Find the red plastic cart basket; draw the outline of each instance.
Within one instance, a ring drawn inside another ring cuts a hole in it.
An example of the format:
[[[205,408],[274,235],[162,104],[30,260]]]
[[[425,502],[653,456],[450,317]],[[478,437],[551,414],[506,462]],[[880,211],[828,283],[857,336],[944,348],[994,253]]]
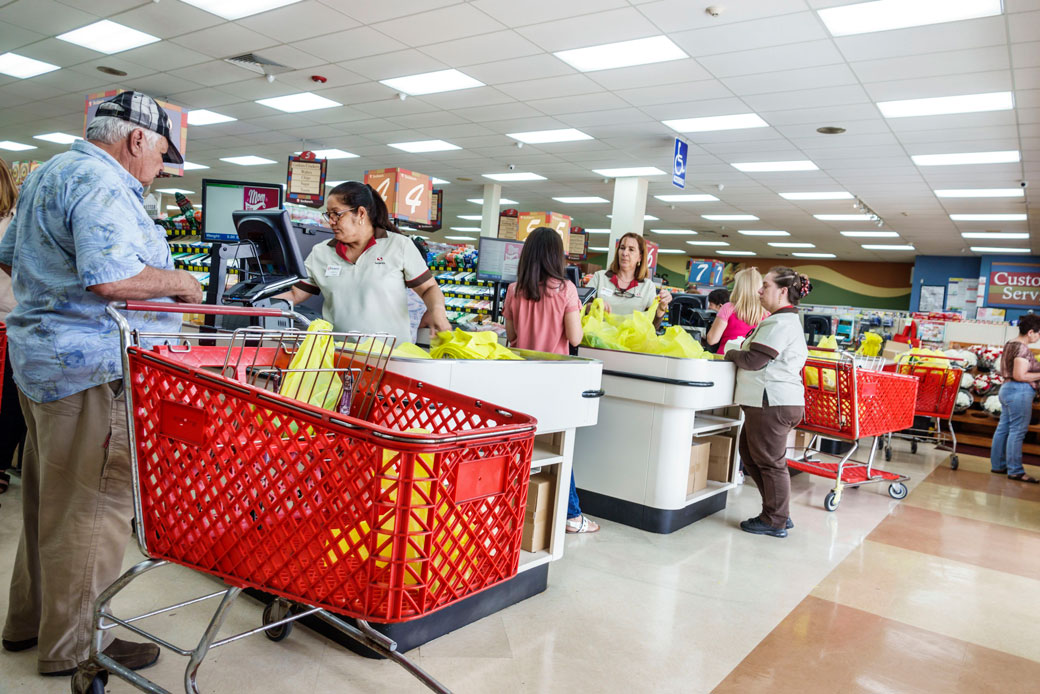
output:
[[[915,406],[915,416],[933,419],[930,429],[922,429],[913,425],[887,436],[885,444],[885,459],[892,460],[891,438],[909,439],[911,446],[911,452],[916,454],[919,441],[930,441],[940,444],[950,443],[952,450],[950,464],[953,469],[957,469],[959,464],[956,435],[952,422],[952,417],[957,395],[964,370],[955,358],[937,355],[928,355],[923,358],[932,361],[944,361],[942,365],[914,363],[915,356],[904,352],[896,362],[886,368],[896,373],[913,376],[919,380],[918,396]],[[943,432],[942,421],[945,419],[948,436]]]

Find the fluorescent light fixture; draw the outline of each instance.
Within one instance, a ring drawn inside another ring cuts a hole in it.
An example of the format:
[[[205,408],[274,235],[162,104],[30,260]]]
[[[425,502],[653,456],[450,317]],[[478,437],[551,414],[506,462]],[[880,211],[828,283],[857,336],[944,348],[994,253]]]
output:
[[[434,185],[447,185],[451,183],[450,181],[436,177],[432,177],[430,182]]]
[[[877,244],[861,244],[862,248],[870,250],[884,250],[907,251],[915,250],[913,245],[899,245]]]
[[[338,159],[357,158],[360,156],[355,154],[338,149],[320,149],[318,150],[312,150],[313,154],[319,159]],[[303,152],[295,152],[294,155],[299,155]]]
[[[170,194],[174,194],[179,193],[183,195],[191,195],[195,194],[195,191],[185,189],[175,188],[161,188],[156,190],[156,192]]]
[[[720,255],[741,256],[753,256],[758,255],[752,251],[728,250],[720,250],[715,252]]]
[[[776,172],[799,171],[813,171],[819,169],[812,161],[806,160],[797,160],[795,161],[746,162],[730,164],[735,168],[743,172]]]
[[[596,169],[592,171],[601,176],[608,178],[643,177],[665,175],[665,172],[655,167],[630,167],[626,168],[618,168]]]
[[[831,253],[819,252],[793,252],[792,255],[796,257],[811,258],[837,258],[836,254]]]
[[[1026,213],[1016,213],[1012,214],[949,214],[951,221],[974,221],[976,222],[989,221],[1010,222],[1015,221],[1027,221],[1028,217]]]
[[[678,249],[669,249],[659,248],[658,251],[659,254],[685,254],[686,251]]]
[[[971,239],[1015,240],[1023,240],[1031,238],[1029,232],[961,232],[962,238]]]
[[[758,221],[759,217],[748,214],[713,214],[711,215],[701,215],[702,218],[713,221]]]
[[[699,233],[693,230],[677,229],[650,229],[650,232],[661,235],[696,235]]]
[[[1012,92],[993,92],[978,94],[890,101],[876,103],[885,118],[894,118],[951,114],[1009,110],[1015,107]]]
[[[1016,163],[1020,161],[1020,154],[1018,150],[1002,151],[940,154],[928,155],[915,155],[911,157],[914,163],[919,166],[933,166],[979,164]]]
[[[654,195],[655,198],[663,202],[710,202],[719,201],[718,197],[708,194],[668,194],[664,195]]]
[[[326,180],[326,187],[331,188],[333,188],[341,184],[347,182],[342,180],[329,181],[331,180]]]
[[[482,220],[482,215],[457,215],[457,218],[468,221],[478,221]]]
[[[1031,250],[1027,248],[999,247],[978,246],[973,246],[969,249],[974,252],[985,253],[1016,253],[1027,254],[1031,253]]]
[[[477,240],[473,237],[469,236],[445,236],[444,239],[463,241],[472,241]]]
[[[778,195],[787,200],[795,201],[818,200],[846,200],[854,197],[851,193],[843,191],[835,192],[813,192],[791,193],[781,193]]]
[[[789,232],[782,230],[738,230],[738,233],[747,236],[765,236],[769,237],[784,236],[790,236]]]
[[[252,166],[270,164],[276,163],[276,161],[253,155],[247,155],[243,156],[227,157],[221,159],[221,161],[243,166]]]
[[[693,246],[711,246],[722,247],[731,245],[727,242],[723,241],[686,241],[687,244]]]
[[[663,124],[679,132],[685,133],[696,132],[722,131],[729,130],[768,127],[768,123],[755,113],[747,113],[730,115],[669,120],[662,121]]]
[[[59,144],[70,144],[75,141],[82,139],[81,137],[58,132],[57,132],[34,136],[32,138]]]
[[[506,198],[500,198],[499,205],[517,205],[519,202]],[[483,205],[483,199],[467,199],[467,201],[479,205]]]
[[[397,143],[390,143],[388,146],[410,153],[423,153],[443,151],[458,150],[462,148],[442,140],[427,140],[425,141],[417,141]]]
[[[840,234],[847,237],[874,238],[893,238],[898,237],[898,233],[893,231],[840,231]]]
[[[109,55],[156,42],[161,40],[157,37],[108,20],[103,20],[57,36],[58,39]]]
[[[383,80],[379,80],[384,85],[408,95],[421,95],[459,90],[485,86],[485,84],[455,69],[450,69]]]
[[[518,182],[529,181],[546,180],[546,177],[530,172],[514,172],[510,173],[483,174],[485,178],[501,182]]]
[[[586,72],[648,64],[687,58],[689,56],[665,35],[556,52],[554,55],[581,72]]]
[[[772,247],[785,248],[814,248],[815,244],[807,242],[769,242],[768,245]]]
[[[871,221],[871,215],[865,214],[815,214],[814,217],[821,221]]]
[[[256,103],[289,113],[294,113],[338,107],[343,104],[310,92],[304,92],[277,97],[257,100]]]
[[[590,234],[594,234],[598,235],[603,234],[610,234],[612,230],[608,229],[600,229],[585,229],[585,233]]]
[[[560,129],[522,132],[518,133],[508,133],[507,136],[527,144],[542,144],[595,139],[589,135],[579,130],[571,128]]]
[[[601,197],[595,196],[580,196],[576,197],[554,197],[553,200],[563,203],[570,204],[586,204],[609,203],[610,201]]]
[[[832,35],[839,36],[876,32],[998,15],[1002,12],[1002,0],[877,0],[838,7],[818,10],[818,14]]]
[[[0,149],[12,151],[22,151],[36,149],[36,146],[5,140],[0,142]]]
[[[182,0],[187,3],[228,20],[234,20],[299,2],[301,0]]]
[[[653,215],[645,214],[643,220],[646,221],[659,221],[659,218]],[[609,214],[605,217],[612,219],[613,215]]]
[[[183,165],[184,170],[198,170],[207,169],[211,167],[204,165],[185,161]]]
[[[196,109],[188,112],[188,125],[201,126],[236,121],[236,118],[205,109]]]
[[[451,230],[461,232],[478,232],[482,229],[479,227],[465,227],[459,226],[461,227],[450,227]]]
[[[599,252],[608,252],[610,248],[604,247],[591,247],[590,245],[589,249],[590,251]]]
[[[60,69],[59,66],[9,52],[0,55],[0,74],[4,74],[15,78],[24,79]]]
[[[1024,197],[1024,190],[1021,188],[1010,188],[998,189],[951,189],[935,190],[934,192],[937,197],[944,198],[984,198],[1007,197]]]

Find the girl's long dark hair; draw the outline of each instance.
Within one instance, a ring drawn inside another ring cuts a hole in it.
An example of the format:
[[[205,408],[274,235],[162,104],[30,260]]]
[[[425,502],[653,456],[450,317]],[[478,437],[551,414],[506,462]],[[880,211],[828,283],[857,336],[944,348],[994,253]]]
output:
[[[355,210],[361,207],[365,207],[374,227],[400,233],[400,231],[390,219],[387,207],[382,198],[372,186],[356,181],[347,181],[338,185],[329,192],[328,197],[335,197],[341,200],[349,207]]]
[[[566,282],[565,260],[563,244],[560,236],[554,229],[542,226],[535,229],[526,239],[520,257],[517,276],[517,293],[522,297],[532,301],[540,301],[547,280],[552,279]]]

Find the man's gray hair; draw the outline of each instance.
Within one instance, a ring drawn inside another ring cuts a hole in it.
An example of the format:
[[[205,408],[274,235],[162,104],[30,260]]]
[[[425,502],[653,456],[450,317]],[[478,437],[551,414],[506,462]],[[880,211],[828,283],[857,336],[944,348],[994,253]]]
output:
[[[149,145],[155,147],[159,141],[162,135],[120,118],[104,116],[95,118],[87,125],[86,140],[100,142],[106,144],[114,144],[128,137],[133,130],[138,129],[142,130]]]

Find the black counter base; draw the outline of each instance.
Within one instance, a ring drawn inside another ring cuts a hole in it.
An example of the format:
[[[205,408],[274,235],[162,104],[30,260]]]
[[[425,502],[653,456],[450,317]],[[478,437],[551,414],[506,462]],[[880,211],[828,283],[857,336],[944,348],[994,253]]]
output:
[[[387,624],[370,623],[372,627],[395,641],[399,652],[405,652],[524,600],[544,591],[547,586],[549,563],[519,573],[513,578],[434,613],[411,621]],[[382,657],[316,617],[305,617],[297,622],[364,657],[377,659]],[[274,597],[259,590],[247,589],[247,593],[266,604]],[[352,619],[344,618],[353,624]]]
[[[578,488],[582,512],[596,518],[601,518],[651,532],[667,535],[726,507],[728,492],[721,492],[705,498],[681,509],[659,509],[612,497]]]

